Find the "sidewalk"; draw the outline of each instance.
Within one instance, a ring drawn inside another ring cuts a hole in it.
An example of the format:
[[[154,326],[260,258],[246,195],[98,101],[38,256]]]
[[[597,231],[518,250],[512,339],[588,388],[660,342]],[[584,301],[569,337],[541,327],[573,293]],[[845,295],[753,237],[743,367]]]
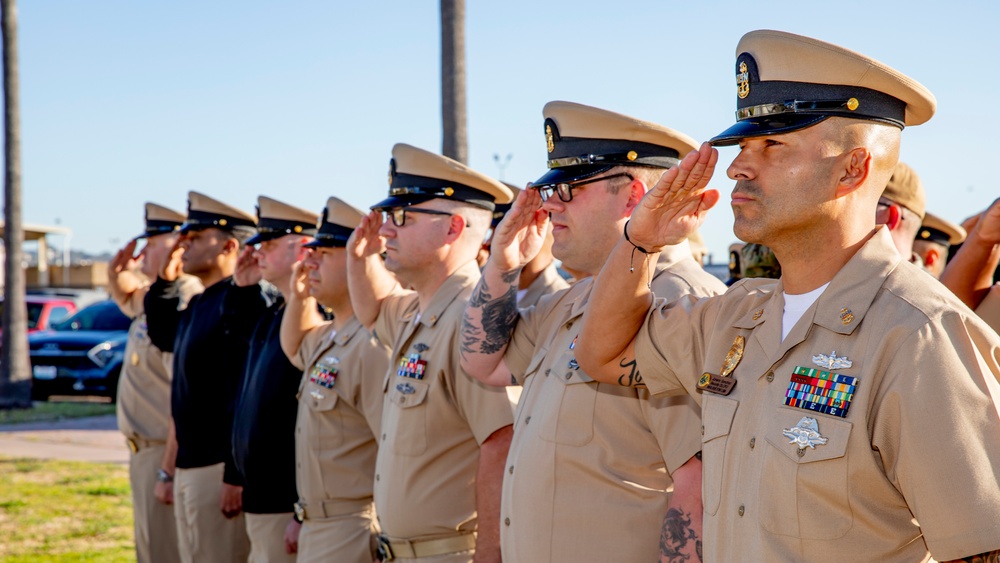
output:
[[[0,425],[0,456],[20,458],[51,459],[96,462],[127,463],[129,459],[129,452],[123,436],[117,429],[117,424],[115,414],[96,417],[76,418],[53,422],[30,423],[7,425]]]

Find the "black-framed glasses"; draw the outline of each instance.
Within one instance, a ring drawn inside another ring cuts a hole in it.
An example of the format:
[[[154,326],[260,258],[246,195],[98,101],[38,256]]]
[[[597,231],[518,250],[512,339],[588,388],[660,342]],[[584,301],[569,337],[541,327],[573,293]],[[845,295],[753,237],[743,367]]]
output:
[[[620,177],[627,177],[631,182],[635,178],[630,174],[625,172],[599,177],[571,183],[559,183],[537,188],[542,201],[546,201],[555,192],[561,201],[567,203],[573,200],[573,190],[587,184],[594,183],[601,181],[614,179]]]
[[[395,227],[400,227],[404,226],[407,212],[412,213],[421,213],[431,215],[451,216],[454,213],[429,209],[409,207],[396,207],[382,211],[384,215],[388,215],[391,219],[392,223]]]

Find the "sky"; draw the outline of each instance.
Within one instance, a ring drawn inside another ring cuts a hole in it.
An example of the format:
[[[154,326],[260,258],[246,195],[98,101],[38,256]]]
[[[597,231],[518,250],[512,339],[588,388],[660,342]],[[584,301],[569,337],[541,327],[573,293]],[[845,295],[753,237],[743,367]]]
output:
[[[393,144],[403,142],[438,152],[441,148],[439,3],[424,0],[348,2],[327,0],[164,2],[50,0],[18,3],[24,219],[27,223],[70,227],[73,247],[95,253],[113,250],[142,230],[143,202],[152,201],[183,211],[188,190],[197,190],[252,213],[259,194],[319,212],[331,194],[364,209],[387,194],[386,174]],[[778,29],[817,38],[870,55],[919,81],[937,95],[938,112],[929,123],[904,130],[901,158],[918,172],[927,191],[928,210],[957,223],[999,197],[994,136],[1000,129],[1000,32],[1000,2],[806,2],[794,3],[549,0],[466,1],[469,165],[482,172],[521,185],[546,172],[542,108],[548,100],[572,100],[656,122],[705,141],[735,122],[734,61],[738,38],[754,29]],[[734,184],[724,174],[737,149],[723,148],[712,186],[724,194],[701,230],[715,262],[724,262],[733,236],[729,194]]]

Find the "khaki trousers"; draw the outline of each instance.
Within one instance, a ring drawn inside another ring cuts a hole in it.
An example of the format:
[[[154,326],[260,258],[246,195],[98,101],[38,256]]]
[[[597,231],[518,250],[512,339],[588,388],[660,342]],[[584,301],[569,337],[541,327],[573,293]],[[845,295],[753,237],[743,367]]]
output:
[[[250,539],[251,547],[248,563],[294,563],[297,555],[286,553],[284,537],[285,531],[288,525],[293,519],[293,512],[288,513],[268,514],[261,514],[245,513],[246,531]]]
[[[472,563],[474,554],[474,549],[460,552],[435,556],[418,558],[397,558],[393,561],[402,562],[440,563]]]
[[[225,464],[220,463],[206,467],[176,470],[174,481],[174,506],[181,558],[184,563],[246,563],[249,553],[249,543],[242,514],[229,520],[223,516],[219,505]]]
[[[303,523],[299,537],[298,563],[315,563],[335,561],[339,563],[371,563],[375,557],[375,542],[374,537],[378,532],[373,508],[345,515],[318,519],[308,518]]]
[[[174,563],[180,561],[176,523],[172,507],[161,503],[155,498],[156,472],[160,468],[164,449],[163,444],[144,448],[130,456],[129,471],[133,503],[136,553],[138,563]]]

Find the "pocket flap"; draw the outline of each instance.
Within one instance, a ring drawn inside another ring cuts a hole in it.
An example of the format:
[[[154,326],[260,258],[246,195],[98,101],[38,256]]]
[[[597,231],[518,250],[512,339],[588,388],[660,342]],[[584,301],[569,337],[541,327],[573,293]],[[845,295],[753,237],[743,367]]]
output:
[[[775,413],[773,425],[766,438],[769,443],[789,459],[797,463],[807,463],[838,458],[845,455],[849,437],[853,426],[851,422],[817,414],[809,410],[790,408],[781,408]],[[810,418],[816,421],[819,435],[819,439],[801,438],[807,442],[813,442],[813,446],[806,445],[799,456],[799,448],[793,437],[809,430],[802,424],[803,418]],[[823,444],[817,441],[823,439],[827,440]],[[784,434],[788,432],[791,436]]]
[[[309,385],[305,391],[307,403],[312,411],[319,412],[323,412],[331,410],[335,407],[338,400],[338,394],[332,389],[328,389],[315,385]]]
[[[729,434],[739,402],[735,400],[708,393],[705,393],[702,399],[702,405],[703,443]]]
[[[404,377],[396,377],[395,385],[389,389],[390,400],[400,408],[412,408],[425,402],[429,389],[429,385],[425,382]]]

